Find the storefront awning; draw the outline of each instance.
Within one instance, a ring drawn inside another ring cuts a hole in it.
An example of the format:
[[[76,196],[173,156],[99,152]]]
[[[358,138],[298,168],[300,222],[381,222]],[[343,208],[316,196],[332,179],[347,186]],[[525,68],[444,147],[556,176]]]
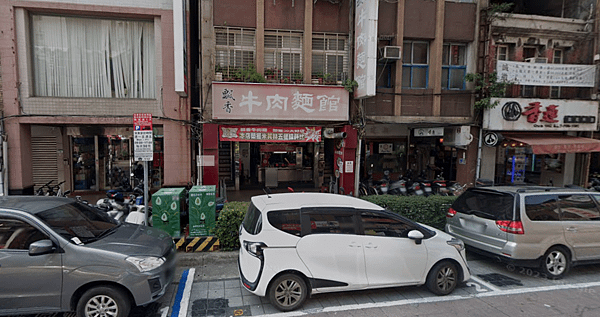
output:
[[[600,140],[589,138],[579,137],[564,135],[538,134],[532,134],[528,135],[520,134],[517,135],[503,134],[505,138],[524,143],[530,146],[534,154],[544,154],[567,153],[596,152],[600,152]]]

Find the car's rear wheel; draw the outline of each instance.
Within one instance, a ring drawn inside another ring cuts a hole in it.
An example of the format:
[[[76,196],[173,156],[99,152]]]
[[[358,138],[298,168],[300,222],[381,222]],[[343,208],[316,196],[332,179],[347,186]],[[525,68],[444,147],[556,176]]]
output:
[[[570,267],[570,255],[564,248],[560,247],[551,247],[545,254],[541,265],[541,269],[548,279],[559,279],[563,278],[568,271]]]
[[[268,295],[271,303],[278,309],[282,311],[289,311],[299,308],[305,301],[308,294],[308,289],[304,280],[299,276],[295,274],[283,274],[274,281],[269,289]]]
[[[443,261],[438,263],[432,268],[428,274],[426,284],[427,288],[433,293],[437,295],[446,295],[451,293],[455,289],[459,282],[459,273],[455,264],[449,261]]]
[[[102,286],[88,289],[80,298],[77,305],[77,317],[127,317],[129,313],[131,304],[127,295],[117,288],[109,286]]]

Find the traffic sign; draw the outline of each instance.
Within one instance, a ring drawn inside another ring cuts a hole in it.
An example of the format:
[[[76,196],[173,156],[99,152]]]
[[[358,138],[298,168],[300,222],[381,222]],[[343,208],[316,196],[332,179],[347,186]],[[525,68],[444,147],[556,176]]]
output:
[[[153,138],[152,114],[146,113],[137,113],[133,115],[134,135],[134,159],[137,161],[153,161],[153,149],[154,145]]]

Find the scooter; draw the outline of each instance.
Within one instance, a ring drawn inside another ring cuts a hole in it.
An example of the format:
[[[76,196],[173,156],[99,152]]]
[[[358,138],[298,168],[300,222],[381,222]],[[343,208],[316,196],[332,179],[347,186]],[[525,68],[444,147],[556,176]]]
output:
[[[399,180],[396,181],[390,184],[390,186],[388,190],[388,194],[399,195],[406,196],[408,195],[408,191],[406,187],[406,181],[400,177]]]

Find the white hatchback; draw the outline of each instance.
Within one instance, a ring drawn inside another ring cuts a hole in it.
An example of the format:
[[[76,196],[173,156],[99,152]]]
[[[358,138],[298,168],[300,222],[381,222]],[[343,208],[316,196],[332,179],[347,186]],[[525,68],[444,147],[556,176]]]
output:
[[[245,288],[259,296],[268,296],[271,303],[281,311],[293,310],[301,306],[310,294],[351,290],[425,284],[434,294],[443,295],[451,293],[457,285],[469,279],[470,275],[465,256],[464,245],[461,241],[445,233],[390,212],[375,204],[349,196],[319,193],[289,193],[254,196],[239,231],[241,247],[239,253],[239,268],[241,281]]]

